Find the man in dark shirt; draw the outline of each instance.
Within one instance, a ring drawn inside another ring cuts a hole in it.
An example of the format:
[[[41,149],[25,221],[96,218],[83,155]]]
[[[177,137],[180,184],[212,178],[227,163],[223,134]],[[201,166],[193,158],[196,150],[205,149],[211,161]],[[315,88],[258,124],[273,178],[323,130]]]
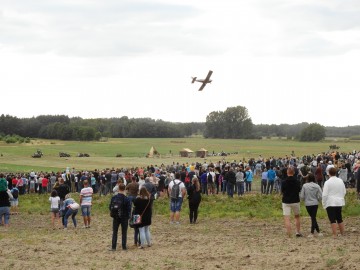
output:
[[[283,181],[281,187],[282,195],[282,204],[285,226],[286,230],[289,237],[291,237],[291,226],[290,219],[291,211],[293,211],[295,218],[296,233],[296,237],[301,237],[302,235],[300,232],[300,199],[299,194],[301,190],[300,183],[295,176],[295,171],[293,166],[289,166],[287,170],[287,178]]]

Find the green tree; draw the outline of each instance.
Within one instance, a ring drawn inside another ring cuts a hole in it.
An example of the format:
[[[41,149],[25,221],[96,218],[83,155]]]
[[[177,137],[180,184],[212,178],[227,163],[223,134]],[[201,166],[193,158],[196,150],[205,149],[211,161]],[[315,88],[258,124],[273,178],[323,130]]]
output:
[[[313,124],[309,124],[309,126],[305,127],[300,133],[299,140],[302,141],[319,141],[325,138],[326,133],[325,131],[325,127],[317,123],[311,123]]]

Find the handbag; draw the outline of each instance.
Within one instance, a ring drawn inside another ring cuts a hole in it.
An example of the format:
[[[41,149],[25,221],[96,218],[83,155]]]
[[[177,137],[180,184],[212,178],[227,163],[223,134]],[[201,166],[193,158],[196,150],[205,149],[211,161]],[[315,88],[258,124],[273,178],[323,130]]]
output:
[[[131,228],[135,228],[140,225],[141,225],[142,221],[142,217],[148,207],[150,203],[150,199],[149,198],[147,205],[143,211],[141,215],[137,214],[132,214],[132,215],[129,221],[129,225]]]

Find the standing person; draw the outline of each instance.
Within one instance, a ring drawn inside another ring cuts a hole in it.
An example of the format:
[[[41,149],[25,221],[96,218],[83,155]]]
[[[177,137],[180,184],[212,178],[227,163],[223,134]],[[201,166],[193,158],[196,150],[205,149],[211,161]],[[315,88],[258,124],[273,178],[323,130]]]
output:
[[[246,169],[245,176],[246,192],[251,192],[251,188],[253,179],[253,174],[249,165]]]
[[[275,182],[276,174],[276,170],[275,166],[274,168],[269,167],[271,168],[268,170],[267,179],[268,180],[267,183],[266,194],[272,193],[274,184]]]
[[[56,190],[53,190],[51,193],[51,197],[49,197],[50,205],[51,216],[51,220],[52,228],[55,229],[55,219],[57,219],[58,223],[58,227],[60,226],[59,205],[60,207],[60,198],[58,195]]]
[[[176,171],[175,175],[175,179],[169,183],[168,192],[169,190],[170,198],[170,222],[172,225],[175,221],[176,224],[180,224],[179,219],[180,221],[180,215],[181,207],[183,202],[183,198],[185,198],[186,193],[186,189],[184,184],[180,179],[180,173]]]
[[[237,192],[238,196],[242,196],[244,193],[244,174],[243,169],[241,166],[238,170],[238,172],[236,174],[236,180]]]
[[[322,202],[323,206],[326,210],[331,226],[333,237],[337,237],[337,227],[338,227],[341,235],[345,234],[344,233],[344,225],[342,217],[342,208],[345,204],[345,200],[346,190],[343,180],[337,177],[336,176],[336,168],[333,167],[328,170],[329,175],[329,179],[324,183],[324,187],[322,197]]]
[[[139,196],[135,199],[134,204],[134,208],[135,206],[133,213],[139,215],[141,215],[141,223],[138,227],[139,229],[141,245],[138,248],[143,249],[146,242],[148,247],[151,247],[151,234],[149,229],[151,224],[152,213],[152,209],[151,196],[150,194],[145,187],[140,188]]]
[[[227,173],[225,177],[226,177],[227,181],[227,195],[232,198],[234,193],[234,189],[236,182],[236,176],[232,167],[230,167],[228,172]]]
[[[310,173],[305,177],[306,182],[302,187],[300,194],[300,198],[305,201],[305,205],[308,213],[311,218],[311,234],[307,237],[313,237],[314,235],[315,229],[318,234],[318,236],[323,236],[320,232],[318,224],[316,219],[318,207],[319,200],[321,200],[322,196],[322,192],[321,188],[316,182],[316,180],[314,174]]]
[[[91,218],[91,210],[92,202],[93,188],[89,186],[89,184],[88,180],[84,180],[83,184],[84,186],[85,187],[81,189],[80,194],[80,202],[83,219],[85,228],[90,228]]]
[[[17,187],[15,186],[11,189],[11,193],[13,197],[11,200],[11,214],[19,214],[18,210],[19,200],[19,191]]]
[[[268,178],[268,172],[266,168],[264,168],[263,172],[261,174],[261,192],[262,194],[266,194],[266,190]]]
[[[216,175],[214,171],[213,167],[208,166],[210,167],[208,167],[209,172],[207,174],[207,181],[208,189],[208,193],[213,194],[215,194],[215,182],[214,184],[216,177]]]
[[[9,226],[10,212],[10,200],[13,198],[11,192],[8,190],[3,190],[3,186],[1,187],[0,196],[0,218],[1,224],[4,216],[4,226],[7,227]]]
[[[113,196],[111,199],[109,207],[111,217],[113,218],[113,223],[112,246],[110,251],[115,251],[117,246],[118,230],[121,224],[122,240],[122,250],[128,250],[126,245],[127,241],[127,237],[128,221],[130,217],[131,209],[131,205],[129,200],[125,194],[125,186],[122,182],[119,185],[119,190],[118,194]]]
[[[199,205],[201,201],[201,191],[199,182],[198,178],[194,175],[192,179],[192,185],[190,185],[187,191],[188,192],[189,210],[189,214],[190,224],[196,224],[198,215],[198,211]]]
[[[138,194],[139,190],[139,185],[136,181],[136,176],[132,176],[131,181],[125,188],[125,189],[127,192],[127,197],[129,198],[131,205],[136,198]]]
[[[64,220],[63,226],[64,224],[64,230],[66,230],[67,229],[68,219],[71,216],[73,223],[73,224],[75,228],[77,227],[77,223],[76,216],[78,212],[79,204],[78,205],[72,197],[71,199],[71,194],[69,193],[65,196],[64,207],[65,211]],[[65,185],[69,188],[66,184],[63,185]]]
[[[42,189],[42,193],[45,194],[47,193],[47,190],[49,181],[47,177],[43,175],[42,178],[42,182],[40,183],[42,183],[40,188]]]
[[[295,171],[294,166],[289,166],[287,170],[287,177],[282,183],[281,190],[283,195],[282,198],[282,206],[283,212],[286,231],[288,236],[291,237],[291,226],[290,219],[291,211],[293,211],[295,218],[296,233],[296,237],[302,237],[302,234],[300,232],[300,199],[299,194],[301,190],[300,183],[295,176]]]

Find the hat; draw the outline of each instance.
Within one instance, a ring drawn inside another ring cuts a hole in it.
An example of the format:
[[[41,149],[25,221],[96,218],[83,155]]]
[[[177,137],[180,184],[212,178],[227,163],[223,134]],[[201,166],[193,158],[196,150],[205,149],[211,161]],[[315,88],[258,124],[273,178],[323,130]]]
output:
[[[332,161],[328,161],[328,164],[332,164]]]
[[[323,163],[322,159],[320,162],[321,163]]]

